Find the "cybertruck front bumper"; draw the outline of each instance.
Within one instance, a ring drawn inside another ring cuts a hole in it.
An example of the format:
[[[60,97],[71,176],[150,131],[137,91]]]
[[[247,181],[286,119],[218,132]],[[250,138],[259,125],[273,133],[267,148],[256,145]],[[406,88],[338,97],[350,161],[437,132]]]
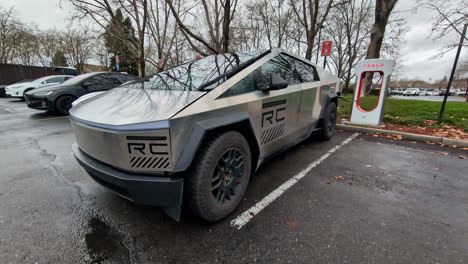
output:
[[[165,176],[163,172],[158,175],[151,176],[132,174],[118,170],[91,157],[82,151],[76,143],[72,146],[74,155],[79,163],[95,181],[119,195],[135,203],[157,206],[161,207],[170,217],[177,221],[180,221],[180,216],[182,203],[183,189],[183,178]]]

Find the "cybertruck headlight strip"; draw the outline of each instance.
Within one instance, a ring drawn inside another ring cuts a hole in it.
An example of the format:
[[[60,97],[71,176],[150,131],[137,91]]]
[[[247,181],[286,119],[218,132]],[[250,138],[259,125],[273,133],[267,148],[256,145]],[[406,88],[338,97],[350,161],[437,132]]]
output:
[[[167,120],[155,121],[135,124],[121,125],[113,125],[97,123],[81,119],[78,118],[70,114],[71,119],[76,121],[93,127],[117,131],[147,131],[156,130],[169,129],[169,121]]]

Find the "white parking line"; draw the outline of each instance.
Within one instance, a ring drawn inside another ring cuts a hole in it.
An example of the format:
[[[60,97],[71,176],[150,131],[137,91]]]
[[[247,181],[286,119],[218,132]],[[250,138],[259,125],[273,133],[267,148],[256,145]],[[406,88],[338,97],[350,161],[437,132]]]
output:
[[[49,118],[35,119],[32,121],[41,121],[48,120],[61,119],[68,118],[68,116],[65,116],[61,117],[57,117]]]
[[[309,165],[303,170],[281,185],[253,206],[231,221],[231,226],[240,229],[245,225],[256,215],[262,211],[262,210],[279,197],[287,190],[291,187],[301,179],[305,177],[310,171],[321,163],[325,160],[332,154],[342,147],[350,142],[360,134],[356,133],[351,136],[342,142],[331,149],[317,160],[316,160]]]

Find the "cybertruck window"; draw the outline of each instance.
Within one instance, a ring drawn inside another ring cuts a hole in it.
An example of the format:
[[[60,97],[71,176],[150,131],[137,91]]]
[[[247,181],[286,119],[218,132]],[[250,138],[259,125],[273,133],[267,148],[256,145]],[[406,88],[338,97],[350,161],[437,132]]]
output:
[[[280,76],[287,81],[289,85],[297,84],[301,82],[299,74],[296,70],[294,63],[292,62],[292,58],[284,54],[280,54],[261,66],[262,71],[269,73],[274,73]]]
[[[292,58],[286,55],[281,54],[276,56],[269,61],[263,64],[260,68],[263,73],[273,73],[277,74],[287,81],[291,85],[300,83],[301,79],[298,72],[296,70],[296,66]],[[254,83],[253,72],[252,72],[225,92],[218,98],[223,98],[227,97],[246,93],[251,92],[255,90]]]
[[[198,60],[183,64],[156,74],[140,81],[121,86],[120,88],[138,88],[164,90],[195,91],[205,91],[213,89],[225,81],[246,65],[255,60],[264,53],[264,51],[258,52],[253,52],[228,54],[212,55]]]

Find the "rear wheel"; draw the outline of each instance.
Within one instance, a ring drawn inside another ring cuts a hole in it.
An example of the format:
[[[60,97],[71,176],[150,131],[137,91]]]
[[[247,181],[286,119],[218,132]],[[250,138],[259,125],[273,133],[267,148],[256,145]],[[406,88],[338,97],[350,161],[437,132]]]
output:
[[[72,103],[75,99],[75,97],[69,95],[65,95],[60,97],[56,100],[55,106],[55,110],[60,114],[64,115],[68,115],[70,110],[72,106]]]
[[[320,138],[323,140],[328,140],[334,135],[336,128],[337,110],[337,106],[335,102],[331,102],[328,106],[325,113],[322,121],[323,125],[322,132],[321,130]]]
[[[194,215],[198,216],[207,221],[214,222],[224,218],[234,211],[239,204],[246,190],[249,180],[251,172],[251,154],[248,142],[242,134],[236,131],[229,131],[214,137],[210,139],[200,151],[195,159],[187,179],[187,194],[188,204]]]

